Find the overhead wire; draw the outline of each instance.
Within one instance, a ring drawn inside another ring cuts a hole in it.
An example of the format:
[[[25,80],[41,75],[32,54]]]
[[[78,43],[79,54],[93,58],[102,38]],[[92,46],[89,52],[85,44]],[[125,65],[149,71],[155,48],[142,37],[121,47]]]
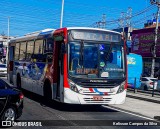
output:
[[[9,2],[7,8],[6,6],[3,8],[3,12],[5,12],[14,16],[18,11],[18,16],[11,18],[11,21],[14,23],[11,23],[11,28],[16,26],[17,28],[21,29],[27,29],[31,26],[33,26],[37,28],[37,29],[40,27],[45,27],[47,23],[49,25],[47,26],[55,25],[55,26],[59,24],[58,22],[60,21],[60,10],[58,9],[50,9],[44,8],[43,10],[38,8],[38,7],[30,5],[25,5],[19,4],[17,5],[15,4],[10,6],[11,2]],[[91,10],[89,11],[93,13],[90,13],[81,15],[77,15],[76,10],[74,14],[73,12],[67,10],[64,14],[64,24],[68,26],[80,26],[78,25],[89,26],[86,24],[88,24],[96,19],[100,18],[101,17],[93,14],[94,10],[96,10],[97,12],[97,8],[93,8],[92,6],[83,4],[82,3],[80,4],[76,2],[73,2],[67,1],[65,5],[65,8],[68,8],[69,6],[73,6],[73,8],[77,7],[81,7],[79,9]],[[100,7],[99,9],[98,7],[98,12],[99,14],[105,11],[111,14],[108,16],[118,16],[119,14],[118,12],[123,10],[121,9],[110,8],[110,10],[108,10],[108,7]],[[106,21],[108,25],[113,26],[118,24],[120,19],[119,17],[118,19],[114,19],[108,20]],[[131,18],[135,18],[140,15],[150,10],[152,8],[148,7],[146,9],[133,14]],[[61,2],[54,0],[56,1],[52,1],[42,0],[44,1],[48,1],[45,3],[50,3],[48,4],[52,5],[51,3],[59,4],[60,5],[56,7],[60,7],[61,6]],[[9,8],[13,7],[12,6],[18,7],[14,10],[11,12],[8,10],[6,9]],[[21,5],[22,8],[27,8],[25,9],[30,11],[27,13],[17,6]],[[6,16],[2,14],[1,16],[0,14],[0,23],[2,22],[3,24],[3,20],[1,20],[1,17]],[[3,0],[1,3],[0,1],[0,5],[2,5],[4,4]],[[38,11],[41,15],[35,15]],[[19,26],[17,26],[15,24],[22,24]],[[47,15],[48,18],[43,18]],[[36,22],[35,24],[33,21],[33,20]],[[95,25],[96,22],[92,24]],[[123,19],[126,20],[127,20],[127,18]],[[20,23],[25,23],[23,24]]]
[[[128,17],[121,18],[108,21],[106,21],[106,24],[109,25],[118,24],[116,23],[120,22],[120,20],[124,20],[123,21],[133,18],[132,19],[135,17],[147,12],[148,11],[152,10],[154,7],[154,5],[151,5],[142,10],[133,14],[132,16]],[[93,23],[94,24],[97,22]]]

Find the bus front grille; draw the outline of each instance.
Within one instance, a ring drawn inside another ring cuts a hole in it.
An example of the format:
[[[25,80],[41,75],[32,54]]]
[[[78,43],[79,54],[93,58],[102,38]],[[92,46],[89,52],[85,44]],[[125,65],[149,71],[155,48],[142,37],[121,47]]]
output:
[[[108,103],[111,101],[111,98],[104,98],[101,100],[96,100],[92,98],[94,97],[88,97],[83,99],[85,100],[84,101],[87,103],[105,103],[103,104]]]
[[[78,82],[80,83],[76,83],[79,85],[86,88],[113,88],[117,86],[118,86],[118,85],[114,83],[114,84],[98,83],[90,82],[85,83],[87,82]]]
[[[84,90],[83,95],[99,95],[99,93],[97,92],[93,92],[85,91]],[[105,92],[101,92],[102,93],[105,95],[113,95],[116,93],[113,92],[106,92],[107,93],[105,94]]]

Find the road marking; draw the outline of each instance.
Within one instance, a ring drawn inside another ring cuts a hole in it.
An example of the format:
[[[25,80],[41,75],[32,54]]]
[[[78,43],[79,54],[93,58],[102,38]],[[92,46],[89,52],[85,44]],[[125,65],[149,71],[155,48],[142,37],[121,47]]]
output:
[[[6,97],[2,97],[4,98],[0,98],[1,99],[6,99]]]
[[[121,112],[132,115],[140,117],[146,119],[155,121],[156,120],[148,117],[147,117],[136,114],[122,110],[112,107],[108,106],[103,106],[114,110]]]

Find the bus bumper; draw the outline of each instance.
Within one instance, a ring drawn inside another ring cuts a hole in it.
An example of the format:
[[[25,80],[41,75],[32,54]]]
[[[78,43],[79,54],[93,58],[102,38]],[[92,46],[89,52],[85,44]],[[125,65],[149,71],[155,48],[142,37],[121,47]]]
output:
[[[73,91],[68,88],[69,89],[65,89],[64,92],[64,103],[77,104],[95,104],[99,105],[108,104],[123,104],[125,102],[126,94],[126,90],[125,90],[122,92],[117,94],[111,95],[101,95],[100,98],[101,96],[100,100],[95,100],[96,96],[98,99],[98,94],[97,96],[93,95],[85,95],[77,93]]]

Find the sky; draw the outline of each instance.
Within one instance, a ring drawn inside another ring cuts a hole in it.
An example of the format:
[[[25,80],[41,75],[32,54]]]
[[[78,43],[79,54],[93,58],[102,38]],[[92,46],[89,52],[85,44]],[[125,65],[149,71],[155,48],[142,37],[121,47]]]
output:
[[[129,25],[126,23],[131,23],[130,25],[135,28],[143,28],[145,21],[152,19],[157,11],[157,7],[150,4],[150,0],[64,0],[64,9],[63,22],[62,27],[76,27],[74,26],[82,27],[97,27],[97,22],[104,20],[106,23],[105,29],[115,29],[124,26]],[[8,16],[9,18],[9,36],[21,36],[27,33],[33,32],[41,30],[48,28],[53,28],[55,29],[60,28],[61,9],[62,5],[62,0],[1,0],[0,5],[0,35],[3,34],[8,35]],[[125,20],[125,18],[131,16],[132,13],[132,18],[129,20]],[[133,10],[129,12],[129,8]],[[123,16],[124,20],[120,20]]]

